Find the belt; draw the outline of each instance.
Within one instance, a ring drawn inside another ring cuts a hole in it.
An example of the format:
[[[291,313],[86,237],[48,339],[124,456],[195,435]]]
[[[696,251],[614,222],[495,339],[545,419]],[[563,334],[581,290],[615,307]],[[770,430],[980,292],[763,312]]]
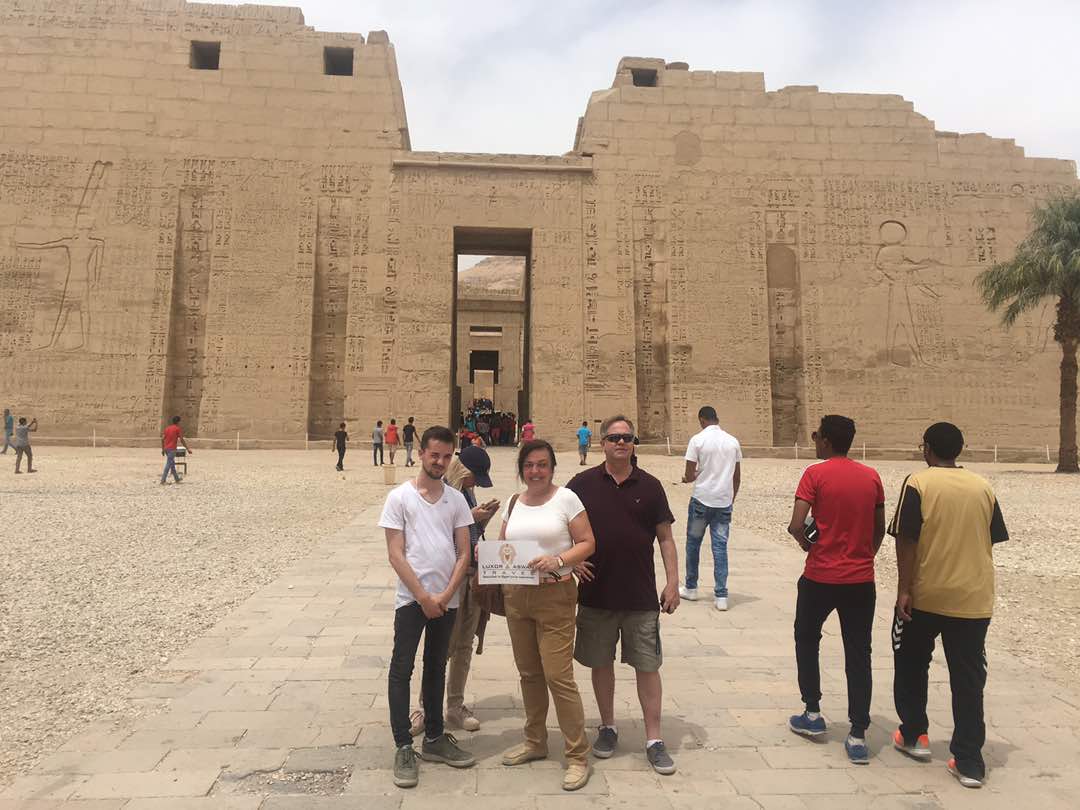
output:
[[[573,581],[573,576],[572,573],[561,576],[557,579],[555,579],[546,574],[542,574],[539,583],[541,585],[552,585],[561,584],[567,581]]]

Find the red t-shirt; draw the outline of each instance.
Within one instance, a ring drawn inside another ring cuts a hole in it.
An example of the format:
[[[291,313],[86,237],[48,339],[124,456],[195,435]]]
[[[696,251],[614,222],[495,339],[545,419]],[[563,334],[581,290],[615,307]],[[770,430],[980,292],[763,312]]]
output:
[[[535,427],[531,422],[527,422],[522,427],[522,441],[532,441],[535,436]]]
[[[173,450],[177,449],[178,441],[182,436],[182,431],[179,425],[171,424],[165,428],[163,435],[163,448],[167,450]]]
[[[808,553],[804,573],[808,579],[825,584],[854,584],[874,581],[874,552],[873,541],[875,507],[884,505],[884,494],[879,475],[874,469],[845,457],[838,456],[808,467],[802,475],[795,497],[811,504],[812,513],[819,530],[819,538]]]

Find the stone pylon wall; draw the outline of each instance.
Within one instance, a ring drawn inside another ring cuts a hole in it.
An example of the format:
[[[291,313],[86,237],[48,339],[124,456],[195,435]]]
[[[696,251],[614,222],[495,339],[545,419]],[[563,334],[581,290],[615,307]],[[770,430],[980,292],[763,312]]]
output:
[[[1012,141],[940,132],[901,97],[823,93],[810,86],[766,92],[762,74],[695,71],[659,60],[624,59],[611,88],[593,94],[566,157],[412,153],[393,49],[385,33],[341,34],[312,31],[297,8],[188,4],[180,0],[12,0],[0,7],[0,387],[4,406],[39,419],[50,435],[155,435],[163,418],[178,412],[193,435],[297,440],[328,435],[342,418],[360,435],[377,418],[415,416],[421,426],[450,420],[455,232],[526,233],[529,263],[525,409],[544,435],[568,444],[579,422],[618,412],[632,414],[646,440],[686,439],[701,403],[717,406],[724,425],[749,444],[802,444],[823,412],[849,413],[867,443],[914,445],[928,420],[951,419],[978,445],[1055,443],[1058,356],[1049,304],[1006,334],[980,305],[970,283],[980,270],[1008,256],[1026,231],[1032,205],[1078,183],[1073,162],[1027,158]],[[218,70],[193,69],[192,42],[221,44]],[[352,49],[353,76],[326,75],[326,48]]]

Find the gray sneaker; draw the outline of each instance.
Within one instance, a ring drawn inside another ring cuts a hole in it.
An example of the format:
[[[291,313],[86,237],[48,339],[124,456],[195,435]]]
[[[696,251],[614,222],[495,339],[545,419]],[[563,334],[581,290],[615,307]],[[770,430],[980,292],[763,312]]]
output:
[[[418,766],[415,749],[410,745],[403,745],[396,750],[394,762],[394,773],[393,780],[395,785],[402,788],[415,787],[418,783]]]
[[[598,735],[592,747],[592,753],[598,758],[606,759],[611,757],[614,753],[617,747],[618,737],[617,731],[605,726],[598,727]]]
[[[456,768],[466,768],[475,765],[475,757],[458,746],[453,734],[445,733],[430,743],[425,737],[422,745],[420,755],[425,760],[444,763]]]
[[[666,750],[665,744],[661,741],[657,741],[646,749],[646,755],[649,762],[652,767],[658,774],[667,775],[675,773],[676,767],[672,759]]]

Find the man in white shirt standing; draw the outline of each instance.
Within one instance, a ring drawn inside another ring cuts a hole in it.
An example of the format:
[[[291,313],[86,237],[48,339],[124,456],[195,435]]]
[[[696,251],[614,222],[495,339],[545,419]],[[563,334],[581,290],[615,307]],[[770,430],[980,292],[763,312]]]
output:
[[[706,528],[710,530],[714,565],[714,593],[716,610],[728,610],[728,567],[727,548],[733,504],[740,485],[742,453],[738,440],[720,428],[716,409],[704,405],[697,414],[702,431],[691,438],[686,452],[683,482],[694,484],[688,510],[686,556],[686,586],[680,588],[680,597],[696,601],[700,549]]]
[[[462,493],[443,484],[443,477],[454,456],[455,436],[447,427],[430,427],[421,436],[419,461],[421,469],[415,480],[407,481],[389,492],[378,524],[385,530],[390,563],[399,577],[396,593],[393,652],[388,675],[388,695],[391,727],[395,741],[394,782],[398,787],[414,787],[418,782],[418,766],[410,732],[410,682],[421,634],[424,638],[422,696],[426,727],[419,757],[461,768],[475,765],[475,758],[459,747],[453,736],[444,732],[443,706],[447,657],[460,591],[469,564],[471,512]]]

